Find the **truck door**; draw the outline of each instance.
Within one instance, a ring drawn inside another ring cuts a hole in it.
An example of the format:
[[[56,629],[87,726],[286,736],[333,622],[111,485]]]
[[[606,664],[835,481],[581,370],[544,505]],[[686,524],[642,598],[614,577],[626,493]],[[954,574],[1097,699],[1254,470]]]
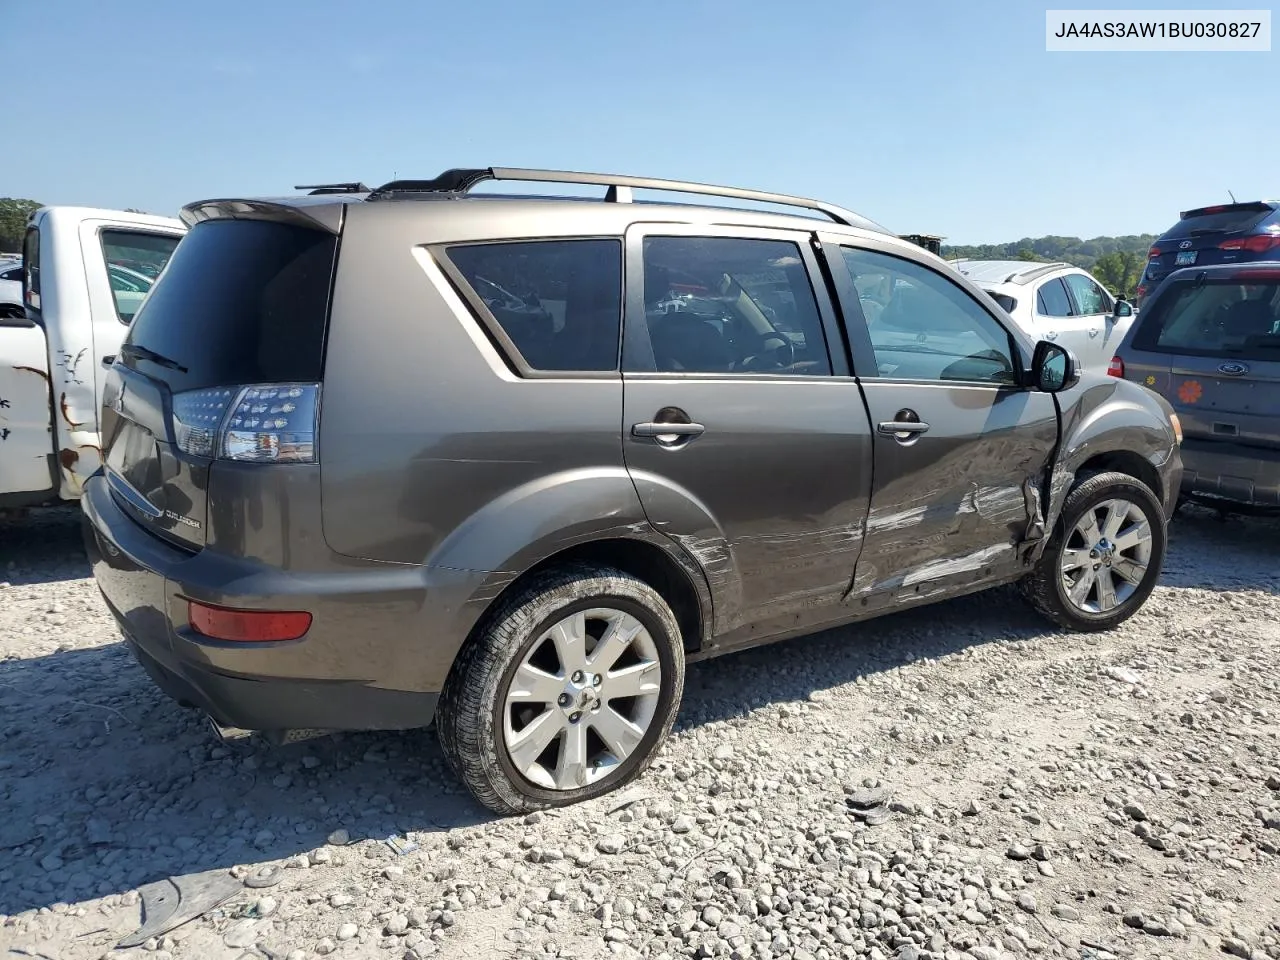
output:
[[[78,361],[73,357],[73,377],[67,388],[76,390],[87,403],[72,408],[80,411],[74,419],[84,422],[77,431],[92,431],[96,438],[105,380],[103,365],[116,355],[132,319],[183,235],[181,231],[106,219],[92,219],[81,222],[79,230],[79,247],[83,259],[91,324],[91,344],[83,344],[89,352]],[[75,447],[79,458],[75,475],[82,478],[96,470],[100,460],[98,439]]]

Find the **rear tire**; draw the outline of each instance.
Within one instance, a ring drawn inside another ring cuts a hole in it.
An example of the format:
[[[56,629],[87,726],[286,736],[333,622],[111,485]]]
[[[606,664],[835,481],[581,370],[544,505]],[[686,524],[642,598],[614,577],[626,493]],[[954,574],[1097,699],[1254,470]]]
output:
[[[503,815],[569,805],[612,791],[637,778],[649,765],[675,720],[683,688],[684,656],[680,628],[666,601],[646,583],[624,572],[602,566],[580,565],[539,574],[497,609],[471,637],[452,669],[437,712],[438,735],[444,754],[456,774],[483,805]]]
[[[1166,518],[1158,498],[1144,483],[1123,473],[1108,472],[1082,478],[1069,494],[1053,535],[1033,573],[1022,582],[1023,591],[1037,611],[1058,625],[1077,631],[1102,631],[1116,626],[1135,614],[1151,594],[1159,578],[1167,546]]]

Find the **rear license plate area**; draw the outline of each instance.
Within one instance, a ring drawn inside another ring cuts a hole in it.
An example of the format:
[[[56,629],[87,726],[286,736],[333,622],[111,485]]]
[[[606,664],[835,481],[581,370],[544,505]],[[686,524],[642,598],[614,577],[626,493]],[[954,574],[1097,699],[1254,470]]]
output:
[[[1179,251],[1175,257],[1175,266],[1188,266],[1196,263],[1198,251]]]

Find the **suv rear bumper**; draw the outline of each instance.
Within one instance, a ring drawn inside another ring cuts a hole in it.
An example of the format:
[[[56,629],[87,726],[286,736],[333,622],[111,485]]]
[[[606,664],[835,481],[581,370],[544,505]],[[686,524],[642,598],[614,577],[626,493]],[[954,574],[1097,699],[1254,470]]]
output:
[[[1220,498],[1243,504],[1280,507],[1280,451],[1225,442],[1185,438],[1181,450],[1184,467],[1181,489],[1183,493]]]
[[[441,644],[438,651],[411,638],[421,635],[425,587],[423,569],[381,565],[365,573],[293,574],[207,549],[194,554],[175,548],[145,530],[118,508],[100,472],[86,482],[82,499],[84,539],[96,581],[131,650],[156,684],[171,698],[204,711],[222,726],[254,731],[404,729],[426,726],[432,720],[445,674],[440,654],[451,656],[456,644]],[[313,614],[313,628],[299,640],[280,643],[242,643],[211,640],[195,633],[187,621],[187,599],[231,607],[309,611]]]

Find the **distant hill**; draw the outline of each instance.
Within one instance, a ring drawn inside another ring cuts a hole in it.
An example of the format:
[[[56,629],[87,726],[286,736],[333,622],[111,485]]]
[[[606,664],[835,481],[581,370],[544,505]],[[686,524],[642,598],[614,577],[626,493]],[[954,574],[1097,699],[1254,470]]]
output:
[[[1101,236],[1086,240],[1076,237],[1050,236],[1023,239],[1003,244],[942,246],[942,256],[947,259],[959,259],[1050,261],[1064,261],[1092,272],[1107,286],[1120,296],[1131,296],[1145,264],[1149,248],[1157,238],[1153,233],[1115,237]]]

